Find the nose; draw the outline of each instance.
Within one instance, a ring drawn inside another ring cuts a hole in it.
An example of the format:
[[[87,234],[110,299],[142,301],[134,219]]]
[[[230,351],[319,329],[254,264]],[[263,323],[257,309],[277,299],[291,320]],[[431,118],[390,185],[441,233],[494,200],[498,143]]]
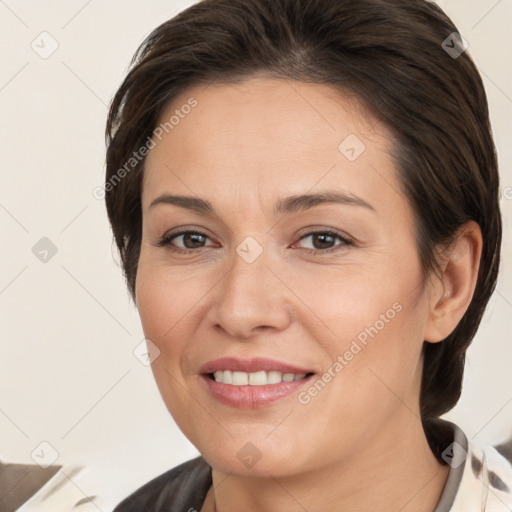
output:
[[[285,285],[287,279],[282,279],[277,265],[273,264],[270,257],[264,252],[254,261],[250,263],[244,260],[238,253],[234,252],[230,262],[231,266],[227,273],[221,281],[215,288],[216,292],[212,300],[213,305],[210,312],[216,328],[221,330],[232,338],[240,340],[247,340],[265,331],[278,331],[286,329],[292,319],[291,291]]]

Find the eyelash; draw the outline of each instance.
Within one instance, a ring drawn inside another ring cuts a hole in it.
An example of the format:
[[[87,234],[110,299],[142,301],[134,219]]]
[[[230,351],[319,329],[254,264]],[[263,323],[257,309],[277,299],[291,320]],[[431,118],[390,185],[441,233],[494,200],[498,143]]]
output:
[[[344,237],[335,231],[329,230],[321,230],[307,233],[299,238],[300,241],[313,235],[326,235],[338,238],[342,243],[328,249],[312,249],[304,248],[303,250],[310,254],[328,253],[340,249],[339,248],[353,245],[352,241]],[[159,247],[167,246],[169,250],[172,250],[173,252],[189,254],[205,248],[206,247],[200,247],[196,249],[187,249],[171,246],[172,240],[180,236],[188,234],[193,234],[202,236],[206,238],[210,238],[206,234],[195,230],[186,230],[183,231],[166,235],[158,242],[155,245]]]

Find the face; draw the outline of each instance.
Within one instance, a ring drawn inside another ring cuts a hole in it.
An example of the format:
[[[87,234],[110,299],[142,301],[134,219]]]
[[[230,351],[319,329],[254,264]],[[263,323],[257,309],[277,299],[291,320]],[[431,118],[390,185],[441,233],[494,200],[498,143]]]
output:
[[[391,135],[352,97],[325,85],[299,83],[260,77],[237,83],[194,87],[181,94],[161,113],[161,124],[175,116],[172,126],[160,130],[146,159],[143,192],[143,237],[136,282],[136,300],[146,338],[160,350],[151,367],[163,399],[178,426],[214,468],[227,473],[283,476],[351,460],[368,450],[368,439],[385,441],[416,418],[422,367],[421,352],[428,314],[411,208],[401,191],[391,154]]]

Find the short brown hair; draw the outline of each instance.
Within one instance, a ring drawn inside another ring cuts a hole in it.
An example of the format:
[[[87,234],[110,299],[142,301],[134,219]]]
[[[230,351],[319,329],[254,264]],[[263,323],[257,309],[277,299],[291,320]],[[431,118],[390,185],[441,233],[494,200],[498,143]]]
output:
[[[415,212],[418,249],[425,277],[437,269],[436,246],[451,241],[465,221],[474,220],[479,224],[483,237],[483,250],[475,292],[467,311],[453,332],[441,343],[424,343],[424,362],[420,404],[423,423],[452,409],[460,397],[466,351],[475,334],[496,284],[499,266],[502,226],[499,205],[499,182],[496,153],[490,127],[487,99],[479,73],[469,54],[456,44],[457,28],[435,3],[420,0],[202,0],[156,28],[141,45],[134,57],[131,70],[112,101],[107,126],[107,183],[129,161],[130,165],[125,177],[106,191],[106,205],[130,293],[135,301],[135,284],[142,232],[141,193],[144,160],[131,162],[130,156],[151,136],[162,108],[185,88],[201,83],[238,81],[262,73],[276,77],[330,85],[354,92],[394,134],[394,156],[404,192]],[[461,50],[459,56],[448,53],[445,41],[450,47]]]

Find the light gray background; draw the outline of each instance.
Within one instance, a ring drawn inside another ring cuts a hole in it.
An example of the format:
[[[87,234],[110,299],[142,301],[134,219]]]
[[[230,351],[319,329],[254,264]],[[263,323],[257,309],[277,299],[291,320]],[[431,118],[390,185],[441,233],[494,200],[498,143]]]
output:
[[[58,452],[57,464],[83,464],[92,469],[73,483],[83,494],[100,494],[104,509],[153,476],[198,454],[173,423],[160,397],[151,372],[132,353],[144,338],[135,307],[128,298],[108,224],[104,203],[93,196],[93,189],[102,184],[104,172],[104,128],[108,104],[125,74],[136,47],[153,28],[193,3],[189,1],[43,1],[0,0],[0,37],[3,51],[0,69],[0,227],[1,231],[0,302],[0,459],[33,464],[31,456],[44,440]],[[512,434],[512,265],[512,157],[510,140],[512,135],[511,0],[448,0],[438,2],[451,18],[469,44],[469,50],[481,72],[488,95],[502,178],[505,235],[500,282],[475,342],[469,350],[462,399],[447,417],[458,423],[469,436],[496,443]],[[45,263],[32,253],[32,248],[43,236],[51,240],[59,251]],[[39,55],[50,50],[54,39],[59,48],[46,59]]]

